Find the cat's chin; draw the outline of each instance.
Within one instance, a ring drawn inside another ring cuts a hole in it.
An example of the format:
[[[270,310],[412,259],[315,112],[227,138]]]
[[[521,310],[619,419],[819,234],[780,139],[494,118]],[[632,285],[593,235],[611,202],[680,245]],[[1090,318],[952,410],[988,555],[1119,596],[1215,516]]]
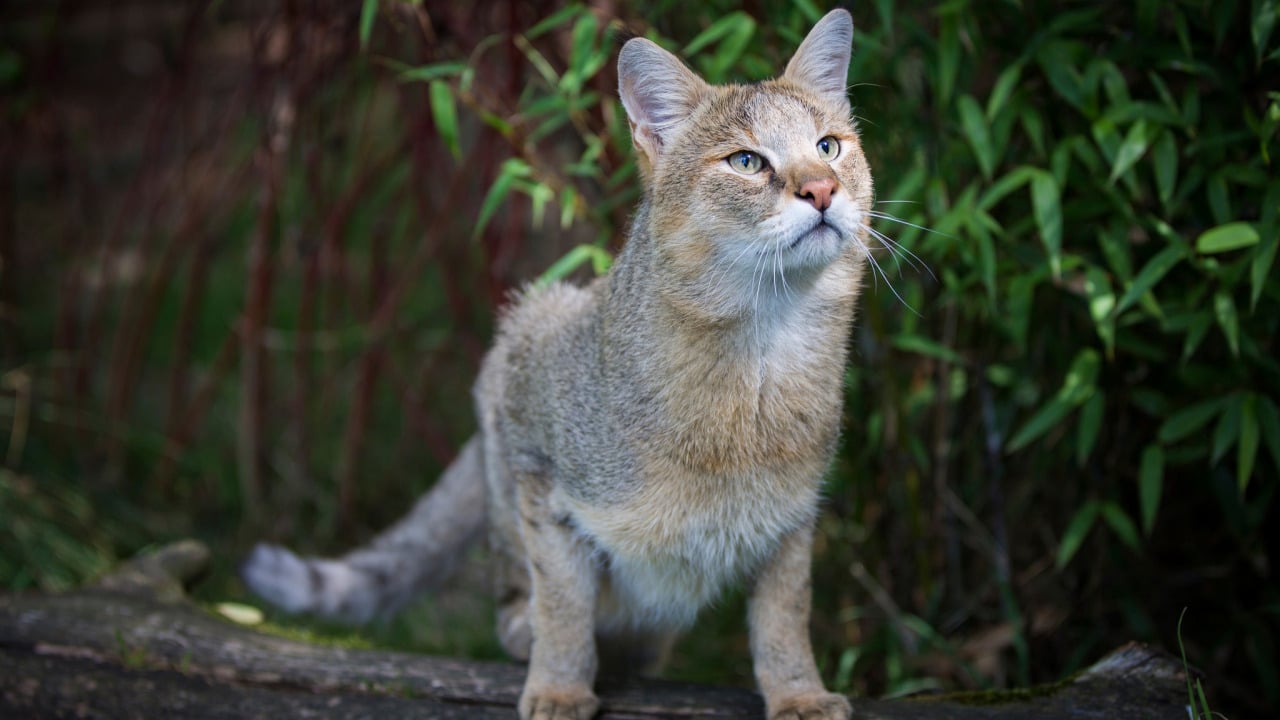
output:
[[[838,256],[845,242],[843,234],[833,226],[825,222],[819,222],[815,227],[796,238],[787,248],[788,262],[797,266],[820,266],[828,264]]]

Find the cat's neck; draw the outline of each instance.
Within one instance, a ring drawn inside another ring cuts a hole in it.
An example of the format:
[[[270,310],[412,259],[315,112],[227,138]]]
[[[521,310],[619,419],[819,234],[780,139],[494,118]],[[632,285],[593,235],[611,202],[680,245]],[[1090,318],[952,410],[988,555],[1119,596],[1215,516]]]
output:
[[[739,362],[760,362],[803,345],[810,354],[842,353],[861,281],[862,263],[854,249],[825,268],[797,270],[763,262],[755,273],[721,266],[713,259],[697,272],[676,272],[645,224],[647,214],[642,211],[636,217],[636,225],[612,272],[608,312],[620,321],[612,326],[629,335],[650,335],[649,342],[675,343],[706,351],[714,348],[724,357]]]
[[[606,373],[617,387],[630,387],[626,402],[645,406],[643,424],[637,431],[663,440],[658,444],[687,466],[714,474],[741,472],[745,467],[793,458],[808,460],[833,440],[840,407],[847,338],[852,319],[859,267],[857,261],[837,262],[785,292],[768,293],[768,301],[745,296],[698,295],[697,289],[721,284],[671,283],[653,238],[637,230],[620,256],[604,288],[602,335]]]

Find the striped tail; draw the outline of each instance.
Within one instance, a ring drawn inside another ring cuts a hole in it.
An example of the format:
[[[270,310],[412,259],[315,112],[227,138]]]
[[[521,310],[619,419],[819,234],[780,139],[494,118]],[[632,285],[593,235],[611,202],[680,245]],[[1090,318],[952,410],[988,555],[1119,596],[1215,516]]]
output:
[[[486,524],[486,506],[481,437],[473,436],[433,488],[418,500],[410,512],[366,545],[337,559],[303,558],[283,547],[259,543],[241,566],[240,574],[249,589],[269,603],[290,613],[307,613],[351,623],[363,623],[375,617],[391,614],[422,593],[438,587],[452,575],[464,550],[480,537]]]

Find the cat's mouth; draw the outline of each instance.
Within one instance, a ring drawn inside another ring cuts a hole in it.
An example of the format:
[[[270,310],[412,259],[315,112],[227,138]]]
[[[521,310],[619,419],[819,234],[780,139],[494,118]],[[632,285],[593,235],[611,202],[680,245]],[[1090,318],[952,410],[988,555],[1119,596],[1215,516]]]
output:
[[[825,217],[818,219],[816,223],[810,228],[799,235],[788,247],[789,250],[794,249],[806,242],[824,240],[839,242],[843,236],[835,226],[826,221]]]

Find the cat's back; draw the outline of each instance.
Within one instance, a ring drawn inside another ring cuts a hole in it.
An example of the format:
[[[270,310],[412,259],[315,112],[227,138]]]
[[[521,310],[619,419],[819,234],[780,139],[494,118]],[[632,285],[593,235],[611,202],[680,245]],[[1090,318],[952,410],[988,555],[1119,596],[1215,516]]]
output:
[[[478,400],[521,424],[555,422],[551,416],[565,400],[564,391],[578,380],[587,380],[595,347],[601,278],[585,287],[562,282],[531,286],[514,295],[511,303],[500,315],[494,343],[484,362],[477,388]]]

